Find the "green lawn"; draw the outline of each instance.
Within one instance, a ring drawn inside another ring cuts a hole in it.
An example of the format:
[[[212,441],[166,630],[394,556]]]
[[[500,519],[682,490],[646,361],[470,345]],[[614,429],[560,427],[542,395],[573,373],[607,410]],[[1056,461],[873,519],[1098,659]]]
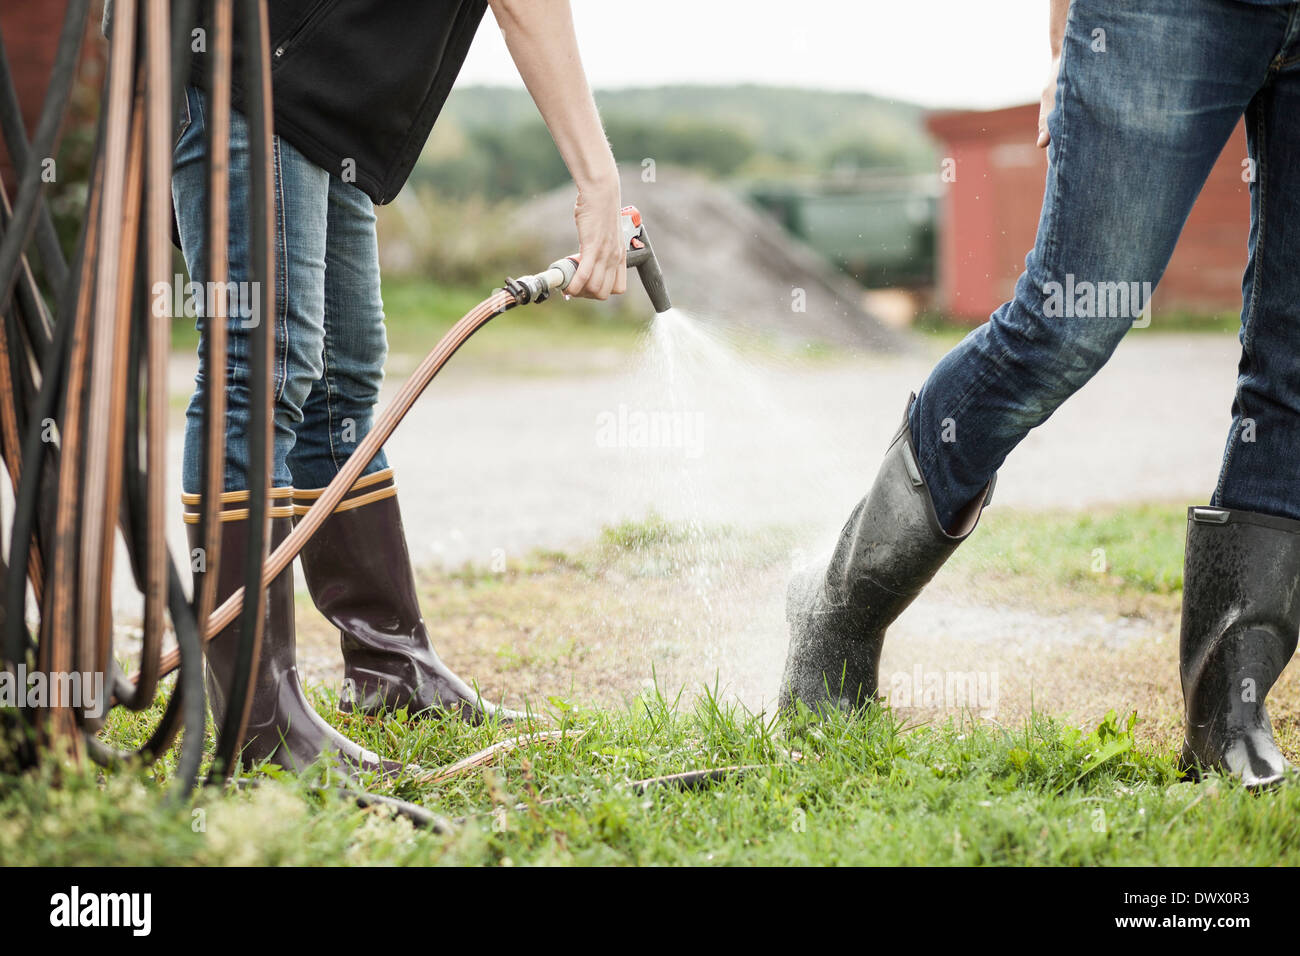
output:
[[[1240,315],[1236,312],[1225,312],[1209,314],[1196,314],[1183,312],[1166,311],[1154,313],[1149,327],[1134,329],[1131,334],[1142,335],[1173,333],[1195,333],[1202,334],[1235,335],[1240,327]],[[917,316],[913,326],[914,331],[919,332],[944,352],[962,340],[976,326],[940,312],[923,312]]]
[[[1182,585],[1186,508],[1183,504],[1146,503],[1120,508],[1102,508],[1087,512],[1017,512],[997,509],[996,503],[983,516],[977,533],[954,555],[949,567],[972,580],[977,576],[986,587],[996,586],[1002,594],[1032,605],[1056,607],[1089,604],[1126,613],[1130,608],[1149,607],[1176,608]]]
[[[721,703],[708,691],[688,705],[674,692],[648,689],[623,707],[597,708],[550,696],[535,729],[563,730],[560,741],[530,743],[442,783],[368,781],[370,788],[426,807],[452,822],[450,833],[418,829],[384,809],[361,809],[324,787],[319,771],[300,779],[263,769],[250,787],[203,791],[182,805],[165,798],[175,754],[152,767],[110,772],[71,769],[55,787],[50,773],[0,777],[0,864],[418,864],[677,863],[1158,864],[1300,864],[1300,786],[1256,796],[1227,780],[1181,783],[1171,752],[1141,742],[1141,715],[1111,714],[1097,726],[1077,728],[1043,713],[1007,726],[961,719],[904,728],[886,707],[855,717],[778,719]],[[1067,594],[1104,605],[1147,597],[1176,603],[1180,582],[1182,508],[1152,505],[1088,515],[991,513],[987,524],[955,566],[955,575],[1002,576],[1051,604]],[[612,527],[589,552],[561,560],[530,559],[496,579],[467,570],[440,583],[490,595],[493,607],[512,608],[512,588],[596,587],[602,567],[654,569],[656,549],[681,545],[680,530],[654,519]],[[528,728],[470,727],[454,721],[410,721],[403,713],[382,722],[340,715],[329,693],[316,693],[320,711],[342,731],[371,748],[432,770]],[[632,782],[696,768],[753,767],[695,791],[660,786],[640,792]],[[107,737],[118,747],[140,743],[161,711],[112,714]],[[1106,563],[1095,571],[1093,551],[1105,548]]]
[[[527,359],[545,351],[571,355],[586,350],[632,352],[651,317],[621,299],[603,303],[586,300],[556,301],[526,308],[494,319],[492,336],[484,336],[457,364],[475,363],[499,366],[515,373],[536,368]],[[415,277],[388,277],[382,287],[390,354],[420,356],[428,352],[455,321],[495,289],[452,285]],[[1160,316],[1139,333],[1194,332],[1213,334],[1236,334],[1240,317],[1231,313],[1204,316],[1172,313]],[[912,328],[943,352],[957,344],[973,327],[938,313],[922,313]],[[172,321],[173,350],[192,355],[198,344],[193,319],[179,318]],[[839,348],[814,344],[799,352],[805,359],[834,358],[842,354]],[[760,351],[769,347],[765,339],[750,335],[744,341]]]
[[[779,728],[768,718],[717,707],[707,699],[685,713],[651,693],[626,712],[590,712],[553,701],[552,714],[569,735],[556,745],[520,748],[491,766],[432,787],[399,782],[392,793],[421,803],[454,820],[450,833],[419,830],[385,810],[364,810],[323,790],[320,774],[301,780],[262,776],[256,788],[199,793],[191,804],[169,804],[145,773],[69,773],[58,788],[39,776],[5,780],[0,805],[0,863],[91,864],[707,864],[1294,864],[1300,861],[1300,787],[1258,796],[1221,781],[1179,783],[1170,756],[1135,751],[1129,720],[1110,718],[1088,733],[1040,717],[1025,727],[1004,729],[958,724],[902,732],[885,712]],[[503,729],[391,721],[381,725],[340,724],[374,747],[437,767],[504,735]],[[755,769],[694,792],[666,788],[634,793],[628,782],[686,769],[751,764]]]
[[[636,348],[639,336],[650,319],[620,301],[604,303],[585,300],[555,300],[508,313],[492,320],[492,334],[477,337],[473,347],[457,358],[457,366],[474,363],[499,365],[517,371],[523,357],[542,351],[579,351],[613,349],[627,354]],[[390,355],[424,356],[458,319],[494,291],[493,287],[475,288],[448,286],[422,279],[394,278],[384,280],[383,296]],[[198,339],[193,320],[181,318],[173,321],[173,350],[190,355],[196,350]]]

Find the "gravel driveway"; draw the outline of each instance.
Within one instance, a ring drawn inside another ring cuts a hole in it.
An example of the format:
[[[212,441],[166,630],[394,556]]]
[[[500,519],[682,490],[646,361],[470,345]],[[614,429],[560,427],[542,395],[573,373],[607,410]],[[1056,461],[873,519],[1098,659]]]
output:
[[[925,379],[928,360],[845,361],[815,367],[743,362],[722,373],[706,368],[677,389],[687,397],[675,410],[654,366],[577,379],[495,380],[457,374],[454,366],[431,387],[389,444],[416,561],[488,561],[495,548],[514,555],[535,547],[561,547],[590,540],[603,525],[656,510],[667,518],[754,525],[793,524],[836,529],[874,476],[876,465],[900,419],[907,395]],[[1238,348],[1231,336],[1144,336],[1135,332],[1096,379],[1023,443],[1002,469],[996,499],[998,506],[1083,508],[1091,505],[1150,499],[1204,501],[1213,487],[1227,429]],[[637,442],[636,414],[680,428],[681,439]]]

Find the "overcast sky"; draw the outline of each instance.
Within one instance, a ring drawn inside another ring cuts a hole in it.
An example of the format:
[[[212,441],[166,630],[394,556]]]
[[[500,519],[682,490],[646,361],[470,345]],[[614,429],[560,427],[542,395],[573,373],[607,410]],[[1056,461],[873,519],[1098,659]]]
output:
[[[996,107],[1037,100],[1048,69],[1047,0],[785,0],[656,0],[572,0],[584,64],[595,88],[685,83],[730,84],[747,82],[869,92],[931,106]],[[462,74],[462,82],[517,86],[519,82],[491,13],[487,15]]]

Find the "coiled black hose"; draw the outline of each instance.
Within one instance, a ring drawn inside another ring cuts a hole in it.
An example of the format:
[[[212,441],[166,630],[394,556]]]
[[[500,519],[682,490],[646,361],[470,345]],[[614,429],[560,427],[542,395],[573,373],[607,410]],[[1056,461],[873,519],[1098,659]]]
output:
[[[121,183],[105,184],[94,178],[70,271],[47,226],[48,212],[41,194],[40,157],[52,154],[76,72],[81,39],[88,23],[89,0],[71,0],[65,16],[51,79],[33,142],[26,142],[11,76],[0,49],[0,131],[23,174],[12,214],[6,218],[0,246],[0,284],[6,303],[16,287],[18,293],[5,317],[13,393],[0,399],[9,402],[20,423],[20,444],[8,452],[24,462],[15,493],[16,505],[3,592],[4,623],[0,641],[0,659],[6,667],[22,662],[37,648],[26,625],[27,570],[38,525],[49,509],[42,507],[64,464],[61,445],[51,441],[47,423],[62,420],[69,411],[67,390],[75,317],[92,291],[81,282],[88,257],[96,256],[111,224],[100,222],[92,245],[91,228],[101,189],[121,189]],[[202,650],[196,622],[177,569],[169,554],[166,561],[166,597],[181,661],[180,673],[159,725],[135,754],[116,754],[88,731],[83,734],[88,755],[102,762],[156,757],[170,747],[180,729],[186,730],[175,776],[175,793],[184,796],[193,789],[203,755],[205,712],[202,679]],[[123,461],[125,495],[120,519],[134,570],[139,566],[148,535],[144,522],[144,486],[138,456],[139,419],[135,401],[128,400]],[[46,278],[57,298],[52,324],[46,324],[46,308],[27,273],[23,251],[34,234]],[[150,310],[140,270],[131,303],[135,341],[128,366],[134,370],[140,361],[139,342]],[[193,0],[179,0],[166,49],[186,51],[193,24]],[[188,74],[188,54],[168,63],[167,77],[178,86]],[[18,733],[18,757],[23,763],[35,759],[32,734]],[[93,169],[101,168],[107,111],[101,111]],[[115,672],[112,686],[119,701],[129,695],[130,689]],[[19,727],[31,728],[32,711],[18,710]],[[39,386],[30,371],[33,364],[39,368]],[[30,350],[31,362],[22,356],[24,346]],[[21,337],[13,319],[21,320]]]
[[[267,546],[266,521],[270,486],[272,429],[270,396],[271,380],[272,323],[266,318],[274,314],[273,292],[274,284],[271,145],[269,104],[269,45],[263,0],[240,0],[241,41],[258,54],[241,56],[248,142],[250,275],[258,300],[259,324],[251,335],[250,366],[250,406],[253,411],[248,426],[248,464],[244,482],[249,492],[248,529],[244,559],[246,593],[258,595],[258,600],[248,601],[241,611],[234,676],[208,782],[219,785],[238,757],[247,716],[247,703],[255,677],[264,621],[264,594],[259,583]],[[208,388],[214,388],[215,366],[208,366]],[[208,463],[224,472],[225,462]],[[209,422],[209,427],[221,427],[225,423]]]

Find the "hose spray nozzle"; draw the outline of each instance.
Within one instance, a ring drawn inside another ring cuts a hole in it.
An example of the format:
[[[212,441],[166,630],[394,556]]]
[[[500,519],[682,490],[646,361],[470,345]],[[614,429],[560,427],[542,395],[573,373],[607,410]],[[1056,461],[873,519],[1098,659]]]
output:
[[[621,211],[626,236],[630,225],[633,231],[628,239],[627,264],[629,268],[635,268],[656,313],[662,313],[671,309],[671,302],[660,265],[651,245],[640,214],[636,207],[629,205]]]
[[[645,229],[640,212],[635,206],[628,205],[621,210],[621,222],[627,250],[627,267],[636,269],[657,314],[667,311],[672,307],[661,269]],[[517,305],[544,301],[553,292],[565,290],[576,272],[580,256],[576,254],[556,261],[544,272],[505,281],[505,289],[515,297]]]

